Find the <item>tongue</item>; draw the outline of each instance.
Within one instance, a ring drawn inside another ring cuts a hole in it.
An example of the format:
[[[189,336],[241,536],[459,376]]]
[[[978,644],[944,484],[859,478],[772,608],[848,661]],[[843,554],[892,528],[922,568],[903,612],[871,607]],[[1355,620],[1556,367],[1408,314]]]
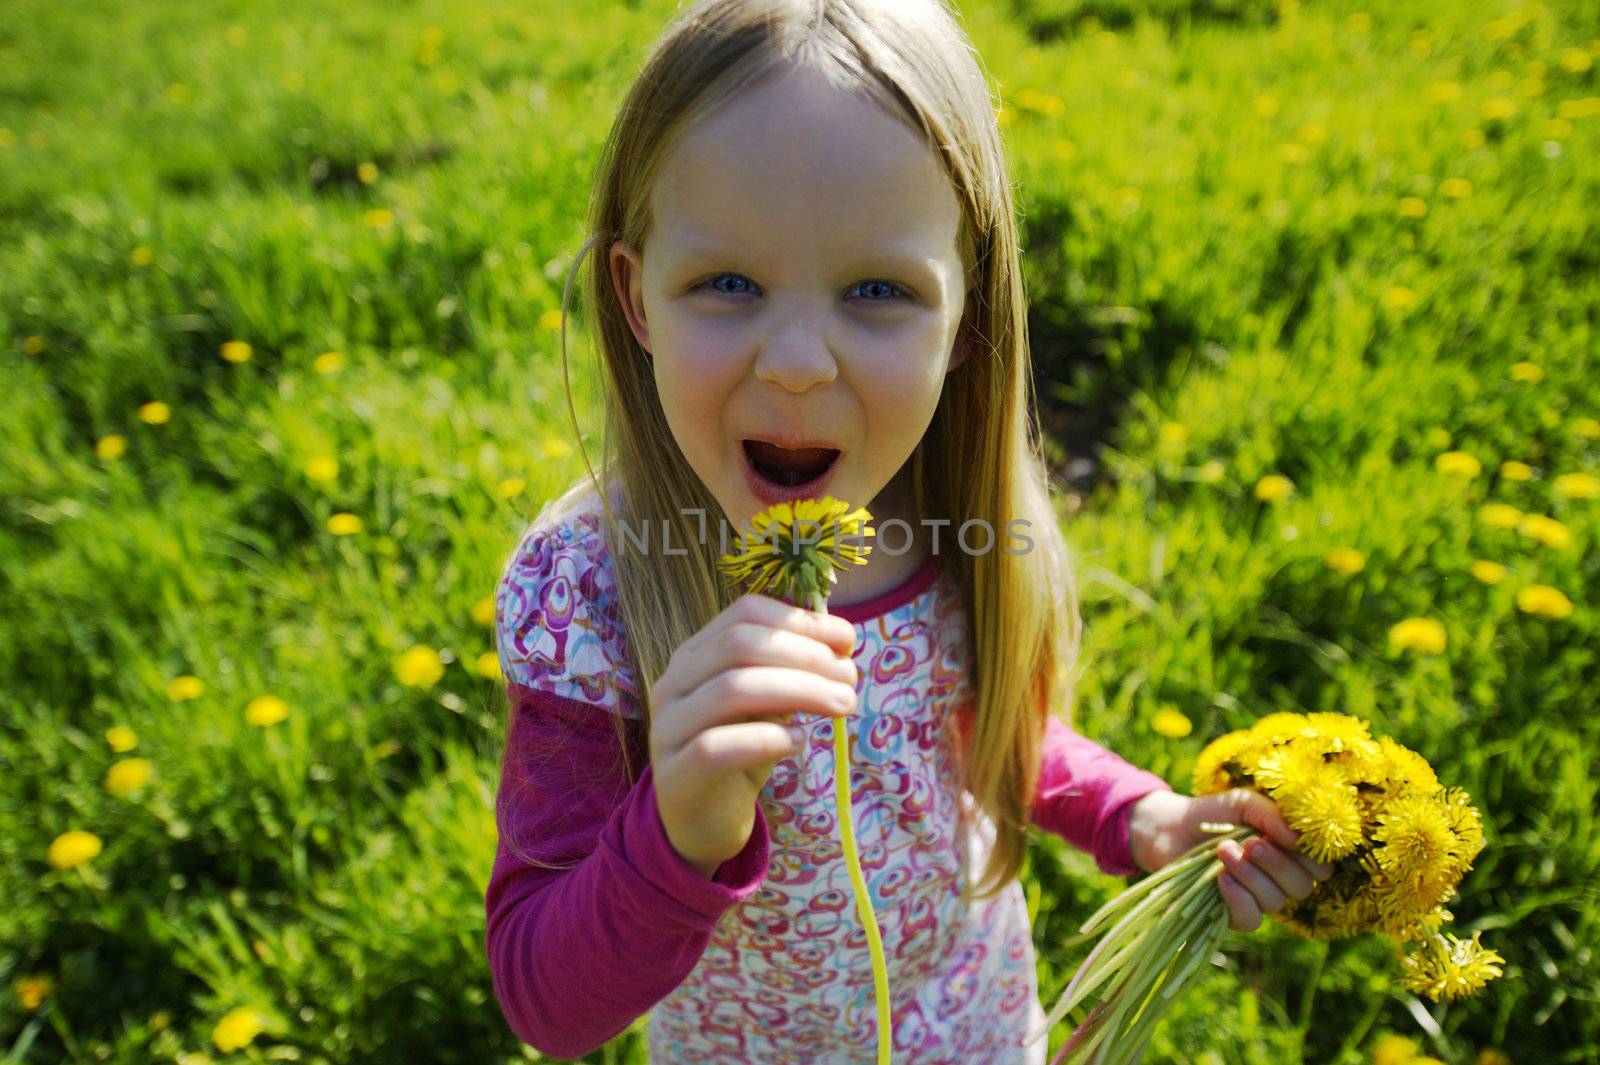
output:
[[[789,450],[762,441],[748,440],[745,445],[752,459],[760,465],[772,470],[793,475],[808,475],[806,479],[821,474],[837,454],[837,450],[821,448]]]

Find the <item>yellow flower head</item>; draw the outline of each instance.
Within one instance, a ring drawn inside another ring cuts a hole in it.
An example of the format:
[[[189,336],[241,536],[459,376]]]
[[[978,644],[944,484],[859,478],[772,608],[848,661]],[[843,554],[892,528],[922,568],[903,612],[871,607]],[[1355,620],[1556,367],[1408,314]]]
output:
[[[1343,575],[1351,575],[1361,571],[1364,567],[1365,557],[1360,551],[1347,547],[1339,547],[1331,550],[1324,555],[1324,562],[1329,568]]]
[[[1529,465],[1519,461],[1513,460],[1502,463],[1499,473],[1502,478],[1509,481],[1523,482],[1532,479],[1533,471]]]
[[[1273,795],[1290,827],[1299,833],[1298,849],[1314,861],[1335,862],[1351,854],[1363,843],[1362,820],[1356,788],[1343,782],[1333,767],[1321,766],[1316,771],[1303,773]]]
[[[526,480],[521,477],[510,477],[499,480],[495,487],[495,493],[499,498],[506,499],[514,498],[525,490],[527,486]]]
[[[126,438],[120,435],[113,434],[98,439],[96,446],[96,456],[102,460],[112,460],[120,457],[126,452]]]
[[[137,737],[131,728],[121,725],[111,727],[105,733],[105,738],[112,751],[116,753],[124,753],[137,747]]]
[[[1215,483],[1221,480],[1225,473],[1225,466],[1220,460],[1212,459],[1202,464],[1196,471],[1196,478],[1205,483]]]
[[[1410,1065],[1420,1053],[1420,1048],[1415,1040],[1393,1033],[1387,1033],[1374,1044],[1372,1052],[1372,1065]]]
[[[1544,515],[1527,515],[1518,526],[1519,532],[1548,546],[1563,549],[1572,545],[1573,537],[1568,527],[1559,521]]]
[[[1225,734],[1212,741],[1201,751],[1192,770],[1191,795],[1210,794],[1225,791],[1235,786],[1235,778],[1229,766],[1238,766],[1238,759],[1258,743],[1249,730],[1236,730]]]
[[[1193,726],[1191,720],[1179,710],[1171,707],[1164,707],[1157,711],[1151,719],[1151,728],[1160,735],[1169,738],[1180,738],[1191,734]]]
[[[1374,857],[1393,882],[1411,885],[1448,862],[1455,843],[1439,801],[1435,796],[1416,794],[1399,798],[1386,804],[1373,829]]]
[[[1518,608],[1527,613],[1551,619],[1559,620],[1569,617],[1573,611],[1573,604],[1562,592],[1551,586],[1539,584],[1532,584],[1519,589],[1516,595],[1516,601]]]
[[[37,1009],[53,985],[52,979],[45,976],[30,976],[18,980],[15,986],[19,1000],[24,1009],[31,1011]]]
[[[364,215],[364,223],[369,227],[380,230],[385,230],[392,227],[395,222],[395,215],[390,209],[380,207],[368,210]]]
[[[264,1030],[266,1018],[260,1011],[252,1007],[244,1006],[231,1010],[221,1018],[213,1030],[212,1039],[217,1048],[226,1054],[243,1048]]]
[[[1480,520],[1490,527],[1504,529],[1515,528],[1523,521],[1524,515],[1522,511],[1511,505],[1503,503],[1488,503],[1480,508],[1479,513]]]
[[[151,425],[158,425],[166,423],[170,418],[170,408],[166,403],[159,401],[150,401],[138,407],[138,415],[141,421]]]
[[[344,366],[345,360],[343,353],[336,351],[328,351],[319,355],[313,362],[313,367],[319,374],[328,375],[335,373]]]
[[[1417,197],[1405,197],[1398,202],[1398,212],[1402,217],[1411,218],[1422,218],[1428,213],[1428,207],[1425,201]]]
[[[104,784],[107,791],[114,795],[122,796],[138,790],[147,783],[151,775],[151,763],[147,758],[137,757],[119,760],[110,767],[105,777]]]
[[[1497,1048],[1482,1048],[1474,1059],[1474,1065],[1513,1065],[1512,1060],[1508,1054]]]
[[[1451,81],[1437,81],[1432,83],[1426,88],[1425,95],[1430,102],[1437,103],[1446,103],[1459,99],[1462,90],[1458,83]]]
[[[1432,618],[1412,617],[1395,624],[1389,632],[1389,650],[1391,655],[1405,649],[1422,654],[1436,654],[1444,651],[1446,644],[1446,632],[1442,623]]]
[[[145,267],[149,265],[153,259],[153,254],[150,248],[144,245],[138,245],[132,249],[130,256],[130,260],[135,267]]]
[[[1430,795],[1440,791],[1440,786],[1435,772],[1424,757],[1387,736],[1377,739],[1383,771],[1382,785],[1391,796],[1419,795]]]
[[[220,355],[226,360],[237,364],[249,361],[253,353],[252,347],[249,343],[239,340],[230,340],[223,343],[220,348]]]
[[[1498,583],[1505,578],[1508,569],[1502,564],[1487,560],[1477,560],[1472,563],[1470,570],[1472,576],[1483,584],[1490,585]]]
[[[1289,496],[1293,490],[1293,483],[1289,478],[1275,474],[1268,474],[1259,479],[1254,488],[1254,498],[1266,502],[1278,502]]]
[[[403,685],[416,687],[430,687],[443,677],[445,667],[441,657],[437,651],[427,645],[419,645],[410,648],[398,657],[394,666],[395,675]]]
[[[305,462],[303,469],[306,476],[313,481],[326,482],[334,480],[338,476],[339,466],[337,461],[333,456],[313,456]]]
[[[482,653],[475,659],[474,668],[479,675],[492,680],[498,681],[504,679],[498,655],[495,651],[487,651]]]
[[[1435,461],[1436,469],[1442,473],[1474,478],[1481,472],[1480,461],[1466,452],[1457,450],[1446,452],[1438,456]]]
[[[471,609],[471,619],[478,625],[487,627],[494,624],[496,607],[495,598],[491,596],[484,596],[475,602]]]
[[[1600,479],[1592,474],[1580,472],[1560,475],[1554,480],[1552,487],[1555,494],[1561,498],[1591,500],[1600,498]]]
[[[361,531],[363,524],[359,516],[346,512],[339,512],[330,516],[327,522],[327,530],[334,535],[351,535]]]
[[[1473,995],[1490,980],[1501,975],[1504,958],[1496,951],[1482,947],[1479,941],[1482,932],[1475,932],[1469,941],[1460,940],[1453,936],[1436,934],[1427,938],[1419,950],[1403,959],[1405,973],[1403,984],[1407,990],[1426,996],[1434,1001],[1452,1001]]]
[[[205,684],[199,678],[191,675],[182,675],[173,679],[168,685],[167,694],[174,701],[185,701],[197,698],[204,692]]]
[[[72,868],[91,860],[102,851],[102,842],[97,836],[86,831],[73,829],[61,834],[52,841],[47,851],[47,861],[54,868],[63,870]]]
[[[253,726],[265,728],[285,720],[289,714],[289,708],[285,701],[275,695],[267,694],[254,698],[245,708],[244,715],[247,722]]]
[[[357,166],[356,174],[358,179],[362,184],[369,185],[376,181],[380,171],[374,162],[365,161]]]
[[[1600,439],[1600,420],[1588,417],[1577,419],[1573,424],[1573,430],[1575,434],[1585,439]]]
[[[1540,381],[1544,376],[1542,368],[1537,364],[1530,361],[1519,361],[1511,366],[1510,375],[1513,380],[1532,383]]]
[[[849,564],[864,565],[872,547],[859,541],[875,536],[870,513],[862,508],[851,509],[849,504],[829,496],[775,505],[752,518],[752,532],[742,539],[743,549],[722,556],[718,567],[732,584],[745,586],[747,592],[769,594],[815,610],[818,598],[825,604],[829,586],[836,581],[835,569]]]
[[[1394,311],[1404,311],[1416,306],[1419,296],[1412,288],[1402,285],[1395,285],[1388,288],[1383,294],[1382,303],[1386,309]]]
[[[1465,198],[1471,194],[1472,186],[1470,181],[1460,178],[1450,178],[1440,182],[1440,192],[1447,197],[1454,199]]]

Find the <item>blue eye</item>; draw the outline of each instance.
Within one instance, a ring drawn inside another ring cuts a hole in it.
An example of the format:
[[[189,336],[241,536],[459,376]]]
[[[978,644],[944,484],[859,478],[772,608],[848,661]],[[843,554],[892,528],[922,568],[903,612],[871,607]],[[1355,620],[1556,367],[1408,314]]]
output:
[[[728,295],[740,294],[736,292],[722,288],[714,288],[714,283],[726,278],[735,278],[748,282],[748,278],[732,273],[724,273],[705,280],[693,287],[695,291],[711,287],[717,292]],[[896,295],[909,297],[910,293],[894,283],[875,279],[862,282],[858,287],[876,285],[883,286],[892,291],[890,296]],[[889,298],[883,299],[868,299],[867,302],[888,302]]]

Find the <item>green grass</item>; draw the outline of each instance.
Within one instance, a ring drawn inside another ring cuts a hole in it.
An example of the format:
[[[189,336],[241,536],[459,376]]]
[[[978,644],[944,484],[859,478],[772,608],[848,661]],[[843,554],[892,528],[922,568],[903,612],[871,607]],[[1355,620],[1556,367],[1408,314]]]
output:
[[[0,35],[0,736],[0,1050],[17,1062],[166,1060],[204,1051],[227,1010],[255,1003],[272,1021],[246,1053],[252,1060],[525,1061],[493,1002],[482,946],[482,894],[493,854],[492,800],[503,721],[484,600],[528,516],[584,469],[571,443],[550,316],[581,234],[588,172],[627,79],[674,6],[665,0],[574,9],[553,4],[52,4],[13,0]],[[1064,440],[1088,424],[1109,438],[1098,487],[1060,496],[1089,622],[1079,727],[1182,788],[1203,743],[1274,708],[1349,711],[1423,754],[1483,810],[1489,842],[1451,911],[1509,959],[1505,976],[1473,1001],[1425,1010],[1405,993],[1382,940],[1305,943],[1273,927],[1235,937],[1158,1029],[1148,1062],[1365,1062],[1383,1032],[1402,1032],[1451,1065],[1498,1047],[1518,1061],[1589,1061],[1600,1055],[1600,931],[1595,500],[1559,497],[1554,478],[1600,466],[1600,445],[1581,420],[1600,418],[1600,15],[1583,3],[1520,7],[1402,0],[1365,9],[1346,3],[1017,0],[960,7],[1001,95],[1016,174],[1041,390]],[[1025,874],[1047,1008],[1086,950],[1059,947],[1119,884],[1059,841],[1038,835]],[[107,794],[108,728],[130,726],[155,772],[141,793]],[[1559,519],[1571,532],[1564,550],[1480,520],[1489,500]],[[1441,656],[1389,655],[1388,628],[1411,615],[1439,618],[1449,637]],[[50,841],[76,827],[105,843],[83,872],[47,865]],[[445,673],[432,685],[403,685],[393,663],[417,644],[440,650]],[[1515,592],[1530,583],[1558,587],[1576,607],[1559,621],[1519,611]],[[596,426],[599,395],[582,329],[573,334],[579,414]],[[588,1060],[643,1063],[643,1020]],[[1459,448],[1484,464],[1470,481],[1439,473],[1434,458]],[[263,732],[243,709],[270,692],[291,710]],[[1170,705],[1194,723],[1187,738],[1162,738],[1148,721]],[[1252,486],[1270,472],[1295,482],[1286,501],[1257,502]],[[1362,572],[1343,577],[1322,561],[1338,545],[1364,553]],[[1510,568],[1492,587],[1469,575],[1476,558]],[[185,674],[204,682],[198,698],[173,700],[168,685]],[[35,1009],[17,991],[31,976],[50,981]],[[230,338],[253,345],[244,364],[218,357]],[[328,518],[355,513],[361,532],[333,536]],[[319,455],[339,462],[331,482],[305,473]],[[152,400],[171,408],[164,424],[139,420]],[[347,358],[336,374],[315,367],[329,349]],[[1411,307],[1385,307],[1396,285],[1416,295]],[[96,455],[108,436],[125,438],[120,458]]]

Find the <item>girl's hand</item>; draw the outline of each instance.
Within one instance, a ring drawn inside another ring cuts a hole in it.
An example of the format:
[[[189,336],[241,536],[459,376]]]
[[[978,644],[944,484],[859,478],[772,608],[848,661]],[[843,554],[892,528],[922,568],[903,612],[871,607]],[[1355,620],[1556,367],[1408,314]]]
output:
[[[1289,898],[1303,899],[1334,871],[1330,865],[1312,861],[1296,849],[1297,836],[1269,797],[1249,789],[1238,788],[1223,792],[1195,797],[1168,791],[1153,792],[1136,801],[1130,814],[1129,837],[1134,864],[1150,873],[1214,835],[1199,828],[1202,822],[1227,822],[1254,827],[1264,835],[1246,840],[1242,849],[1231,840],[1221,844],[1218,855],[1225,870],[1218,878],[1218,889],[1230,912],[1230,929],[1250,932],[1259,926],[1264,913],[1281,911]]]
[[[670,842],[682,857],[706,877],[744,848],[754,827],[755,801],[778,759],[800,750],[801,741],[789,725],[796,711],[842,719],[855,710],[858,672],[853,659],[855,628],[844,618],[813,612],[762,594],[745,593],[676,650],[651,689],[650,755],[658,813]]]

